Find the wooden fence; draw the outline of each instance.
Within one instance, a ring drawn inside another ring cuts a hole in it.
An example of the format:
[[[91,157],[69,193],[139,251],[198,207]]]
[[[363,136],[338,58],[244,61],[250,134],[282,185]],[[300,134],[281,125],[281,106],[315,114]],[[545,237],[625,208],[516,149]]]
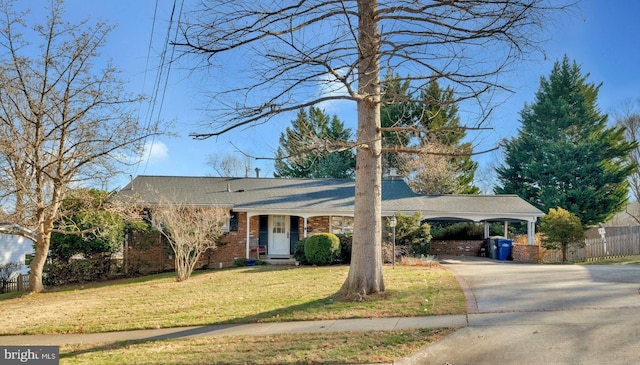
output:
[[[595,228],[587,232],[587,238],[584,243],[584,247],[579,248],[571,247],[568,250],[566,260],[570,262],[576,262],[591,261],[606,258],[640,255],[640,226],[631,226],[627,227],[607,227],[604,240]],[[546,250],[541,248],[541,262],[554,263],[562,261],[562,252],[559,250]]]
[[[29,287],[29,274],[21,274],[8,281],[8,282],[0,288],[4,290],[2,292],[6,293],[20,291],[26,291]]]

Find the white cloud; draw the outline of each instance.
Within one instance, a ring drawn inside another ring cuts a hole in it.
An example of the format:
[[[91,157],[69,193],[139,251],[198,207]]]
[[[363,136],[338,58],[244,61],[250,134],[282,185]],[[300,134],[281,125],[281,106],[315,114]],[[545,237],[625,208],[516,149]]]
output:
[[[142,161],[151,164],[161,163],[168,158],[168,149],[167,145],[163,142],[159,141],[149,141],[145,143],[144,148],[142,155]]]
[[[332,75],[328,73],[319,78],[319,82],[320,94],[323,96],[347,96],[348,92],[346,86]],[[340,100],[331,100],[319,104],[318,107],[319,107],[329,113],[337,113],[348,105],[356,105],[352,101]]]

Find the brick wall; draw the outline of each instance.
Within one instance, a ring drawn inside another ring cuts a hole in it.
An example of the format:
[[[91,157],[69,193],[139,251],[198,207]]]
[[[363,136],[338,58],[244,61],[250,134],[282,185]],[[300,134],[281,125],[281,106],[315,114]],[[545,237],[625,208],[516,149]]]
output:
[[[481,240],[454,240],[448,241],[432,240],[430,244],[430,254],[442,256],[479,256],[481,246],[483,241]]]
[[[207,255],[207,268],[220,268],[221,263],[223,268],[233,266],[234,258],[245,258],[247,230],[246,224],[247,214],[241,211],[238,215],[238,230],[226,233],[218,246]],[[259,223],[259,216],[251,216],[250,235],[252,237],[258,237]]]
[[[133,274],[147,274],[165,271],[174,270],[174,265],[171,248],[158,233],[137,233],[130,236],[129,243],[128,262],[129,272]],[[226,233],[217,247],[204,253],[197,264],[195,269],[207,268],[212,269],[232,267],[235,259],[245,257],[246,248],[247,228],[246,222],[247,214],[243,212],[238,212],[238,230]],[[310,218],[307,223],[310,230],[309,234],[329,231],[329,216]],[[259,216],[251,216],[250,221],[250,237],[259,237]],[[304,238],[304,219],[298,219],[300,238]],[[255,253],[251,253],[251,257],[255,257]]]
[[[540,247],[536,245],[528,245],[514,244],[512,250],[512,254],[514,262],[529,263],[536,263],[540,262]]]
[[[307,222],[307,226],[309,230],[309,235],[316,233],[325,232],[323,233],[329,232],[330,223],[328,216],[320,216],[318,217],[313,217],[309,218]],[[301,237],[305,237],[302,234]]]
[[[142,274],[143,275],[168,271],[174,269],[174,262],[172,256],[172,251],[170,247],[163,237],[157,232],[148,233],[144,232],[135,232],[128,236],[128,249],[126,253],[126,272],[130,275]]]

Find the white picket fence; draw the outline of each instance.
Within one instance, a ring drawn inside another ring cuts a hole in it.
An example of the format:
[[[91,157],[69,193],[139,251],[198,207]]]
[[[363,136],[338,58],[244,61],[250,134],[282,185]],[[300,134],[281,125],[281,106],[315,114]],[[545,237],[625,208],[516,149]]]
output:
[[[598,260],[598,259],[640,255],[640,226],[631,226],[627,227],[607,227],[604,239],[594,230],[587,233],[587,238],[584,243],[584,247],[578,248],[570,247],[568,251],[566,260],[570,262],[580,262]],[[542,249],[541,258],[543,262],[550,263],[562,262],[562,252],[559,250],[546,250]]]

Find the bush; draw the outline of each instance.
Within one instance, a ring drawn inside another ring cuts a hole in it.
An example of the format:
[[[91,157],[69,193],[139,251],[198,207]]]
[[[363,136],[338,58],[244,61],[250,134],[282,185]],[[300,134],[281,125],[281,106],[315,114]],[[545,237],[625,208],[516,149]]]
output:
[[[307,238],[304,247],[305,256],[310,265],[328,265],[333,263],[339,255],[340,251],[340,240],[336,235],[329,233],[319,233]]]
[[[305,238],[301,239],[297,242],[296,243],[294,247],[294,259],[301,265],[307,265],[308,263],[305,254],[305,244],[308,238]]]
[[[431,237],[431,229],[430,225],[422,221],[421,213],[417,212],[412,215],[405,215],[401,213],[396,213],[397,223],[395,230],[396,232],[396,255],[420,255],[429,253]],[[392,256],[391,251],[385,252],[385,246],[392,247],[392,230],[387,223],[384,227],[383,236],[383,259],[390,261]]]
[[[57,286],[72,283],[80,283],[104,280],[109,278],[111,262],[109,255],[97,255],[91,258],[76,260],[68,263],[55,261],[52,263],[46,264],[43,271],[44,275],[44,284],[48,286]]]

